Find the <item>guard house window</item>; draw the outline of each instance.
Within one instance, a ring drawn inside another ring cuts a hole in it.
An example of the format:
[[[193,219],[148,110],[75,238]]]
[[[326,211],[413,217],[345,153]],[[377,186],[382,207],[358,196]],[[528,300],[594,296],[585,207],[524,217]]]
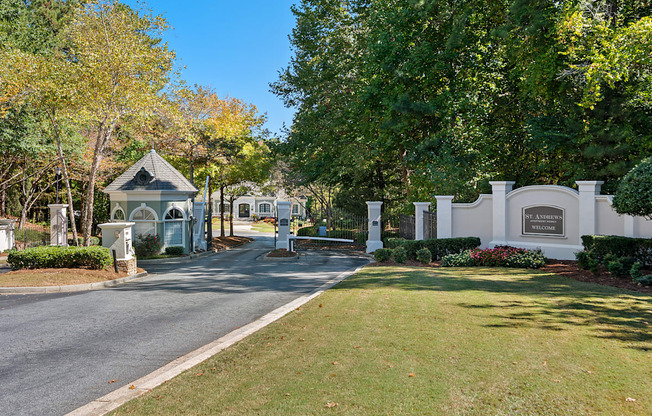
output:
[[[168,210],[164,218],[164,244],[169,247],[174,246],[184,246],[184,229],[183,224],[185,217],[182,211],[178,208],[175,207]]]
[[[113,211],[112,220],[115,222],[125,221],[126,217],[124,210],[120,207],[118,207]]]
[[[152,209],[147,207],[140,207],[132,213],[131,220],[136,223],[133,228],[133,235],[136,239],[140,235],[144,236],[148,234],[152,235],[156,235],[156,216]]]
[[[267,214],[271,213],[271,205],[267,203],[261,203],[259,206],[259,213],[262,214]]]
[[[298,204],[294,204],[292,207],[292,214],[298,215],[299,213],[299,206]]]
[[[221,213],[220,208],[220,201],[214,201],[214,207],[213,212],[217,214]],[[224,205],[224,211],[226,214],[230,213],[230,204],[227,202],[225,202]]]

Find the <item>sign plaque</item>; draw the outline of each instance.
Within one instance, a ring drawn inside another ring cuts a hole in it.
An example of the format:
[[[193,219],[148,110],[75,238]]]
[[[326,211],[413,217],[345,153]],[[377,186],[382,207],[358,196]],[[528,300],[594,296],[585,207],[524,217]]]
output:
[[[522,213],[522,235],[565,237],[565,225],[564,221],[565,215],[565,209],[553,206],[532,206],[523,208]]]
[[[280,224],[278,225],[283,226],[289,226],[289,222],[288,219],[284,218],[280,220]]]

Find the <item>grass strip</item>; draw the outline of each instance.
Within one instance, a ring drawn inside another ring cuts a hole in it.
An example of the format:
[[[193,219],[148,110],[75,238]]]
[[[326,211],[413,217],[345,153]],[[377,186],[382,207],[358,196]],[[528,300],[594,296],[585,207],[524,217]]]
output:
[[[535,271],[483,268],[457,269],[432,269],[401,267],[376,267],[363,270],[294,312],[207,361],[115,411],[115,415],[216,415],[318,415],[332,412],[356,415],[430,414],[435,415],[652,415],[652,376],[652,336],[650,330],[652,296],[568,279]]]

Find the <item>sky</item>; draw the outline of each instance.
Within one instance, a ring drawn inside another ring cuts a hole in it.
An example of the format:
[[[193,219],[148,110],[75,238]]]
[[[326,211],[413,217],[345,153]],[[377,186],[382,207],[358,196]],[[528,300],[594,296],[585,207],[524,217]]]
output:
[[[290,10],[293,0],[150,0],[145,4],[156,13],[164,16],[173,28],[166,33],[164,38],[186,68],[182,72],[182,78],[191,86],[197,84],[213,88],[221,98],[228,96],[238,98],[257,106],[260,113],[266,113],[268,118],[266,126],[273,134],[278,134],[284,123],[290,128],[295,110],[285,108],[282,101],[269,91],[269,83],[278,79],[278,71],[288,66],[292,54],[288,37],[296,21]],[[136,4],[135,0],[126,3]]]

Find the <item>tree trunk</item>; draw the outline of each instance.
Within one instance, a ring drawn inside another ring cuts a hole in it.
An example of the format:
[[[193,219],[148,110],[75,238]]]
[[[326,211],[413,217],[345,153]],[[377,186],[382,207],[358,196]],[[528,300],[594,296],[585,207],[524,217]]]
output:
[[[221,232],[221,237],[225,237],[224,213],[225,204],[224,203],[224,185],[220,185],[220,212]]]
[[[62,172],[67,193],[68,211],[70,221],[73,240],[73,245],[78,246],[79,245],[78,236],[74,212],[74,208],[67,166],[65,157],[63,153],[59,128],[54,116],[50,113],[50,117],[57,143],[59,157],[61,161]]]
[[[6,185],[7,184],[3,183],[0,192],[0,217],[6,217]]]
[[[110,127],[106,132],[102,127],[102,124],[98,130],[98,139],[95,146],[92,164],[89,174],[87,186],[85,193],[84,207],[82,217],[82,232],[84,236],[83,246],[90,246],[90,242],[93,225],[93,216],[94,198],[95,184],[106,145],[109,141],[114,127]]]

